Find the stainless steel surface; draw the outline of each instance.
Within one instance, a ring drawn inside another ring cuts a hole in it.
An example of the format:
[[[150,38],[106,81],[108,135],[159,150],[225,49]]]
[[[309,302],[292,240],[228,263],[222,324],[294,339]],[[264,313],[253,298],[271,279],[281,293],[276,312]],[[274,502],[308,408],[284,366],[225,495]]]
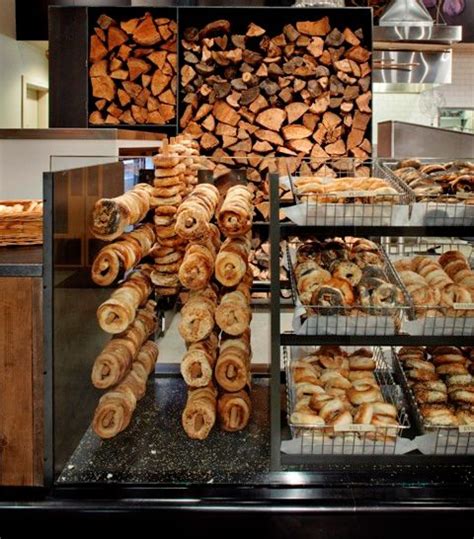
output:
[[[420,0],[392,0],[379,21],[380,26],[410,26],[415,24],[421,26],[433,26],[433,20],[427,9],[425,7]]]
[[[374,41],[413,42],[422,42],[450,44],[462,41],[462,26],[451,26],[443,25],[423,26],[416,25],[412,26],[374,26]]]
[[[474,134],[457,132],[451,130],[419,125],[410,123],[387,121],[378,124],[378,157],[408,158],[413,157],[436,157],[442,159],[464,158],[468,156],[474,156]]]
[[[337,7],[335,8],[341,7],[345,7],[345,0],[297,0],[294,4],[295,7]]]
[[[416,93],[434,85],[452,83],[452,52],[387,51],[374,51],[374,63],[375,67],[373,75],[374,88],[375,92],[397,92]]]

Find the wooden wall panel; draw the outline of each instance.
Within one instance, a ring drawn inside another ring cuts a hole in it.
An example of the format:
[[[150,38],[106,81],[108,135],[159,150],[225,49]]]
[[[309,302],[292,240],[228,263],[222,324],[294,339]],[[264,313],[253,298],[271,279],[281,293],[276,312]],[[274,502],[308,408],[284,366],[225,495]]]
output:
[[[43,451],[42,408],[42,341],[41,302],[42,280],[38,278],[7,277],[0,279],[0,485],[39,485],[42,481]]]

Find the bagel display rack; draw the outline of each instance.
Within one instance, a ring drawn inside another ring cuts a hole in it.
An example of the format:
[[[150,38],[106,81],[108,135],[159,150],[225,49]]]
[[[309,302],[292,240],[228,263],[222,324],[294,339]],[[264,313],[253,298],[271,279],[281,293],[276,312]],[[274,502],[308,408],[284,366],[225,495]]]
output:
[[[289,453],[282,452],[282,442],[288,440],[287,421],[282,421],[279,405],[281,366],[283,360],[287,373],[291,359],[287,351],[293,347],[312,347],[320,345],[357,346],[377,347],[412,345],[417,346],[438,346],[442,345],[465,346],[472,345],[471,317],[465,317],[462,323],[465,329],[456,334],[447,319],[436,321],[442,326],[437,332],[429,331],[426,323],[422,331],[408,333],[404,323],[412,319],[415,305],[402,282],[401,285],[409,300],[403,310],[403,323],[399,330],[388,334],[346,333],[339,331],[343,325],[331,333],[318,330],[311,332],[281,331],[281,311],[284,306],[279,299],[281,284],[278,278],[278,258],[271,256],[271,297],[272,373],[272,466],[275,470],[287,465],[300,470],[302,466],[322,465],[331,456],[331,462],[338,462],[338,455],[348,454],[357,461],[369,453],[377,460],[378,455],[370,450],[359,452],[351,450],[357,445],[345,444],[342,437],[327,438],[323,455],[320,443],[311,445],[314,434],[311,430],[294,443],[300,444],[300,450]],[[401,282],[392,262],[407,249],[411,238],[413,243],[420,243],[420,237],[437,246],[440,242],[429,238],[474,236],[472,227],[461,225],[457,222],[450,226],[437,222],[434,226],[410,225],[408,219],[403,225],[391,224],[381,227],[379,222],[361,225],[348,219],[344,221],[326,220],[315,226],[311,219],[289,222],[279,221],[280,205],[278,185],[282,178],[273,173],[270,177],[270,231],[271,253],[276,253],[281,241],[286,240],[290,243],[300,242],[306,239],[343,237],[347,236],[379,239],[387,259],[388,268],[392,268],[396,282]],[[411,427],[400,429],[404,437],[414,438],[423,434],[399,370],[395,368],[390,374],[396,385],[402,387],[406,396],[406,408]],[[449,456],[466,454],[465,447],[457,441],[458,430],[450,430],[449,450],[438,450],[430,453],[448,460]],[[422,455],[399,456],[392,444],[386,450],[399,462],[406,462],[413,459],[420,463],[429,457]],[[293,299],[297,298],[293,271],[290,275]],[[455,240],[443,241],[454,247]],[[393,177],[389,169],[383,177]],[[288,404],[291,411],[291,393],[289,393]],[[298,426],[289,424],[293,431]],[[298,199],[294,190],[295,204]],[[320,442],[321,435],[315,438]],[[392,368],[390,359],[387,364]],[[376,164],[380,171],[381,164]]]

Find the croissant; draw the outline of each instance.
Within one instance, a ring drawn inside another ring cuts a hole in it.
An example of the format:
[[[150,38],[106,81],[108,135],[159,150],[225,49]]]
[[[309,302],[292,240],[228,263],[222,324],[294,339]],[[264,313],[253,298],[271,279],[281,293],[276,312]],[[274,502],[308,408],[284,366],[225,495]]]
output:
[[[95,360],[92,372],[92,382],[95,387],[102,389],[108,388],[119,383],[130,369],[133,362],[145,342],[156,329],[156,316],[155,309],[156,303],[153,301],[148,301],[145,307],[137,311],[137,316],[128,329],[124,332],[112,338]]]
[[[133,189],[116,198],[98,200],[95,204],[92,213],[91,233],[96,237],[103,240],[110,241],[115,239],[122,235],[126,227],[137,223],[144,219],[150,208],[150,201],[152,194],[152,187],[147,184],[137,184]]]
[[[128,279],[118,288],[112,294],[110,299],[100,305],[97,311],[97,316],[100,327],[107,333],[116,334],[125,331],[135,318],[136,312],[139,306],[144,305],[152,291],[149,268],[143,266],[142,269],[138,269],[130,275]]]
[[[125,378],[118,386],[101,397],[93,418],[92,426],[97,435],[104,439],[112,438],[127,428],[130,422],[133,413],[136,407],[137,401],[145,395],[147,379],[155,364],[158,356],[158,347],[153,341],[147,341],[138,354],[137,361],[134,362],[131,370]]]
[[[225,393],[219,398],[217,406],[218,414],[221,428],[226,431],[233,432],[243,430],[247,425],[249,421],[251,413],[251,402],[248,394],[244,391],[240,391],[235,393]]]
[[[144,224],[133,231],[124,235],[116,242],[108,245],[101,249],[95,259],[93,264],[91,273],[93,281],[100,286],[107,286],[113,283],[117,278],[121,270],[128,270],[135,266],[143,257],[148,255],[156,240],[156,236],[154,226],[150,224]]]
[[[208,387],[189,390],[186,406],[182,414],[182,424],[185,431],[189,438],[201,440],[206,439],[215,423],[216,419],[216,400],[217,392],[211,383]]]
[[[235,185],[228,190],[223,203],[217,216],[218,223],[221,230],[227,237],[235,237],[245,235],[251,229],[253,212],[252,195],[246,187],[241,185]]]

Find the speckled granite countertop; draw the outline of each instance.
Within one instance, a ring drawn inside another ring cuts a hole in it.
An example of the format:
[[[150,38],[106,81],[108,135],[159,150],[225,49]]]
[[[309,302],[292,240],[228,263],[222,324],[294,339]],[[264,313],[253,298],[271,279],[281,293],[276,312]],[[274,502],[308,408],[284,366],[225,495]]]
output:
[[[181,426],[180,419],[186,398],[186,390],[183,380],[176,378],[156,378],[153,386],[149,385],[147,393],[138,405],[129,428],[111,440],[101,441],[89,427],[58,480],[58,484],[79,483],[129,483],[222,484],[230,482],[239,484],[250,483],[269,470],[270,450],[269,387],[267,379],[259,379],[254,382],[252,394],[253,414],[250,424],[244,431],[236,433],[221,432],[216,425],[206,441],[195,441],[187,438]]]
[[[0,277],[41,277],[43,274],[43,249],[41,245],[36,246],[22,246],[0,247]]]

